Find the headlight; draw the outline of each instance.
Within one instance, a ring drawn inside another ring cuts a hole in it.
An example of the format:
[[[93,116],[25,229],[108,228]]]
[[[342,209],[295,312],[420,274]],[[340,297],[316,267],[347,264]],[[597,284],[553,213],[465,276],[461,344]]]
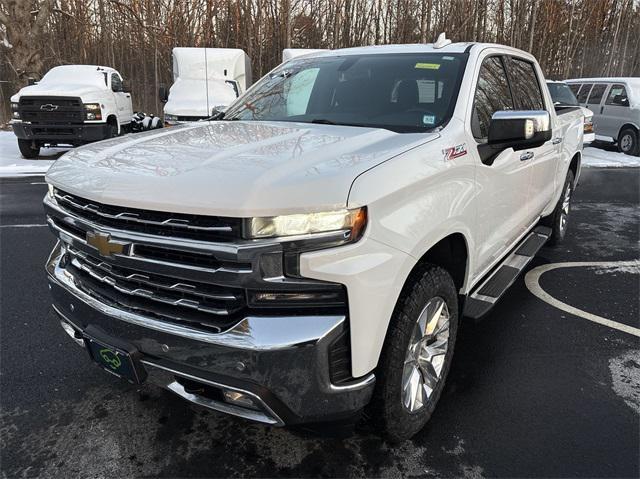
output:
[[[178,117],[177,115],[169,114],[165,114],[164,117],[165,122],[176,122],[178,121]]]
[[[91,121],[96,120],[101,120],[101,108],[99,103],[88,103],[84,105],[86,115],[86,119]]]
[[[367,219],[367,213],[366,208],[346,209],[336,211],[304,214],[298,214],[268,217],[261,217],[251,218],[246,221],[245,231],[247,237],[253,239],[308,235],[333,232],[340,233],[346,242],[357,241],[364,231]]]
[[[11,102],[11,106],[12,116],[14,119],[19,119],[20,117],[20,115],[18,111],[18,106],[19,106],[17,102]]]

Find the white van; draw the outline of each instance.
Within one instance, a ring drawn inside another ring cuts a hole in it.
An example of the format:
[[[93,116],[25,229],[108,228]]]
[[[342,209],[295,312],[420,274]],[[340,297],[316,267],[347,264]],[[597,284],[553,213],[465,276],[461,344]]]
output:
[[[620,77],[618,78],[589,78],[565,80],[575,94],[580,105],[588,108],[594,112],[594,123],[597,140],[616,143],[620,151],[629,155],[640,156],[640,77]]]
[[[162,86],[159,93],[161,100],[166,103],[164,107],[164,120],[168,125],[203,119],[211,116],[215,110],[223,110],[251,85],[252,80],[250,59],[242,49],[177,47],[172,50],[173,73],[173,84],[168,92]]]

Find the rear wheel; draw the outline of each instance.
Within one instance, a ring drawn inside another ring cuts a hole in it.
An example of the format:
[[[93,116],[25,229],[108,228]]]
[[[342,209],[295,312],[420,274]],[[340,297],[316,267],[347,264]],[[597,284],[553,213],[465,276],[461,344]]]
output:
[[[401,298],[392,317],[377,373],[378,379],[371,407],[371,417],[391,441],[401,441],[411,437],[423,428],[430,418],[442,393],[453,355],[458,323],[458,311],[457,292],[451,276],[443,268],[428,265]]]
[[[566,235],[568,225],[571,206],[571,202],[574,189],[574,174],[570,169],[567,174],[561,195],[554,211],[551,215],[545,218],[541,222],[543,225],[548,226],[553,230],[549,240],[550,245],[556,245],[563,241]]]
[[[33,141],[22,139],[18,139],[18,143],[19,149],[23,158],[28,159],[38,158],[40,151],[40,147],[35,145]]]
[[[640,144],[638,132],[634,128],[628,127],[622,130],[618,138],[618,147],[621,152],[630,155],[636,156],[640,156]]]

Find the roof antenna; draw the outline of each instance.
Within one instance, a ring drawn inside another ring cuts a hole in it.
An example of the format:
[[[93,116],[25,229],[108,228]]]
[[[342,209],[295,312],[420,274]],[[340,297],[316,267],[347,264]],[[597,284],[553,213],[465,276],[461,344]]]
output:
[[[433,48],[438,49],[442,48],[450,44],[451,44],[451,40],[447,39],[446,36],[445,32],[441,32],[443,33],[440,33],[433,47]]]

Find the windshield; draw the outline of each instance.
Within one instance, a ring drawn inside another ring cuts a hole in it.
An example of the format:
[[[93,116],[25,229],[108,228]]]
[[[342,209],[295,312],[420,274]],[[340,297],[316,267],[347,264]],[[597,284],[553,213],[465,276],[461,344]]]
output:
[[[547,83],[554,104],[564,105],[571,106],[577,106],[579,105],[575,95],[567,84],[561,83]]]
[[[60,83],[77,84],[98,86],[104,88],[106,87],[106,75],[103,70],[98,69],[98,67],[85,65],[70,65],[66,66],[60,66],[52,68],[49,72],[47,72],[39,83]]]
[[[452,115],[467,56],[463,54],[427,54],[383,54],[336,56],[295,59],[283,65],[264,77],[248,92],[231,105],[224,116],[224,120],[263,120],[333,124],[384,128],[399,132],[414,132],[427,131],[444,125]]]

